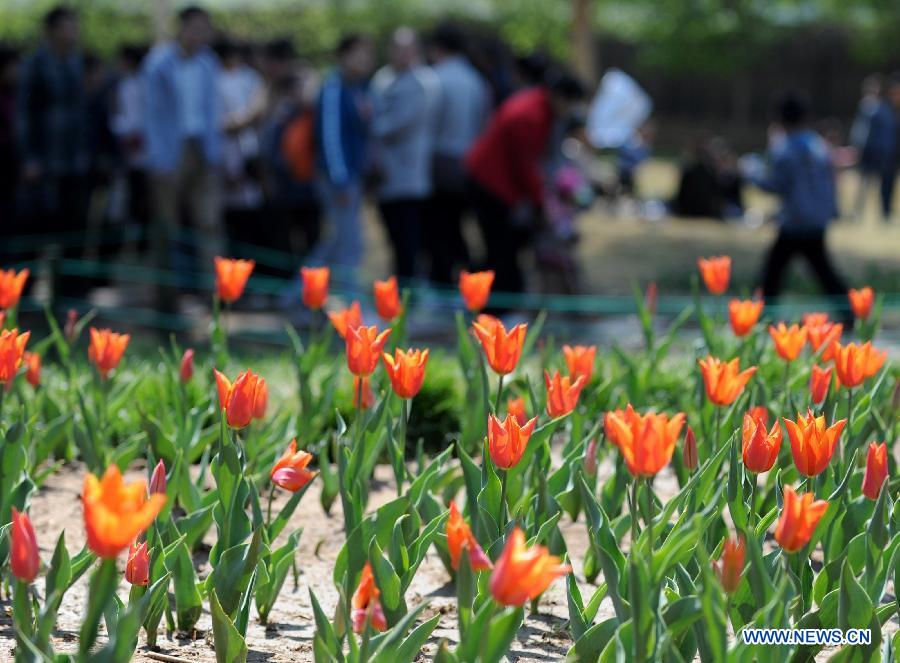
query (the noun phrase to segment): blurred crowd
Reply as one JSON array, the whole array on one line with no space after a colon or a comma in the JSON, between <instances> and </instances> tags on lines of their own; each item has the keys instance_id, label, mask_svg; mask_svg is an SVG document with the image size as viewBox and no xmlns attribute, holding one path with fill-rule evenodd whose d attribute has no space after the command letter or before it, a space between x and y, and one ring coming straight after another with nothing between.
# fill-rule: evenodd
<instances>
[{"instance_id":1,"label":"blurred crowd","mask_svg":"<svg viewBox=\"0 0 900 663\"><path fill-rule=\"evenodd\" d=\"M456 24L440 24L424 36L401 26L383 47L385 63L377 68L378 45L363 34L346 35L337 43L331 67L321 70L300 59L290 39L247 45L217 32L209 13L197 6L179 12L173 38L150 46L123 46L114 63L104 62L82 49L77 11L60 5L45 15L43 42L29 54L0 48L0 230L6 238L39 238L33 243L6 242L5 264L36 260L51 242L59 241L62 259L102 259L128 250L128 259L179 275L158 288L157 304L174 307L174 288L189 288L213 265L213 255L259 256L258 272L292 277L300 264L329 265L339 280L352 287L367 249L362 221L364 201L371 196L390 242L394 273L403 281L421 277L445 286L454 283L460 269L494 268L498 291L521 292L525 286L521 256L540 244L540 259L565 277L574 213L589 203L591 193L574 154L563 147L581 139L585 90L576 78L541 54L516 59L501 57L497 42L476 41ZM61 296L82 297L97 280L73 278L60 282ZM463 215L473 215L481 238L474 253L462 230ZM106 241L111 229L141 228L133 242Z\"/></svg>"}]
</instances>

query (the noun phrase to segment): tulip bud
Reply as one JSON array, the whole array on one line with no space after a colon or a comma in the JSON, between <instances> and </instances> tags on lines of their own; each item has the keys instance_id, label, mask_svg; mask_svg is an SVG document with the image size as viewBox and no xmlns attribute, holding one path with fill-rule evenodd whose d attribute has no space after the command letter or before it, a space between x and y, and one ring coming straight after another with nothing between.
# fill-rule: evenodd
<instances>
[{"instance_id":1,"label":"tulip bud","mask_svg":"<svg viewBox=\"0 0 900 663\"><path fill-rule=\"evenodd\" d=\"M687 426L684 442L683 451L683 464L689 471L693 472L698 467L698 454L696 437L691 426Z\"/></svg>"},{"instance_id":2,"label":"tulip bud","mask_svg":"<svg viewBox=\"0 0 900 663\"><path fill-rule=\"evenodd\" d=\"M181 359L179 376L180 380L183 384L189 382L192 378L194 371L194 350L189 348L185 350Z\"/></svg>"},{"instance_id":3,"label":"tulip bud","mask_svg":"<svg viewBox=\"0 0 900 663\"><path fill-rule=\"evenodd\" d=\"M656 282L650 282L645 292L645 306L651 316L655 316L657 311L658 289Z\"/></svg>"},{"instance_id":4,"label":"tulip bud","mask_svg":"<svg viewBox=\"0 0 900 663\"><path fill-rule=\"evenodd\" d=\"M731 594L738 588L744 568L745 552L745 542L741 536L736 539L729 539L725 541L721 558L719 562L714 564L715 571L726 593Z\"/></svg>"},{"instance_id":5,"label":"tulip bud","mask_svg":"<svg viewBox=\"0 0 900 663\"><path fill-rule=\"evenodd\" d=\"M133 585L138 585L143 586L149 584L149 557L147 549L147 541L138 544L132 543L130 546L126 565L125 576L126 580Z\"/></svg>"},{"instance_id":6,"label":"tulip bud","mask_svg":"<svg viewBox=\"0 0 900 663\"><path fill-rule=\"evenodd\" d=\"M596 476L597 470L597 444L596 439L591 439L587 447L584 462L584 470L586 475L591 477Z\"/></svg>"},{"instance_id":7,"label":"tulip bud","mask_svg":"<svg viewBox=\"0 0 900 663\"><path fill-rule=\"evenodd\" d=\"M16 578L26 583L31 583L37 575L40 565L39 553L35 535L31 522L27 514L19 512L16 508L12 506L12 523L10 527L11 536L10 551L10 570Z\"/></svg>"},{"instance_id":8,"label":"tulip bud","mask_svg":"<svg viewBox=\"0 0 900 663\"><path fill-rule=\"evenodd\" d=\"M167 482L165 465L161 458L153 470L149 486L149 495L158 494L165 495Z\"/></svg>"},{"instance_id":9,"label":"tulip bud","mask_svg":"<svg viewBox=\"0 0 900 663\"><path fill-rule=\"evenodd\" d=\"M898 377L895 384L892 397L892 408L895 410L900 410L900 377Z\"/></svg>"},{"instance_id":10,"label":"tulip bud","mask_svg":"<svg viewBox=\"0 0 900 663\"><path fill-rule=\"evenodd\" d=\"M78 312L74 309L69 309L67 315L66 322L64 328L64 334L67 341L71 344L77 340L77 333L76 326L78 322Z\"/></svg>"},{"instance_id":11,"label":"tulip bud","mask_svg":"<svg viewBox=\"0 0 900 663\"><path fill-rule=\"evenodd\" d=\"M6 318L7 316L5 311L0 311L0 330L1 330L5 328Z\"/></svg>"}]
</instances>

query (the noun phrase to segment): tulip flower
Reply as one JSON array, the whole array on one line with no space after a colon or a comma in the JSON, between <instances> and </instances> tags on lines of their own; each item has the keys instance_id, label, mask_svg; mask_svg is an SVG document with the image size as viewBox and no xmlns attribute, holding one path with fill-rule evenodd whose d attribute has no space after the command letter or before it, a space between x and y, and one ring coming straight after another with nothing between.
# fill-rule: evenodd
<instances>
[{"instance_id":1,"label":"tulip flower","mask_svg":"<svg viewBox=\"0 0 900 663\"><path fill-rule=\"evenodd\" d=\"M160 494L165 495L167 486L166 468L163 460L161 458L155 467L150 479L149 490L149 494Z\"/></svg>"},{"instance_id":2,"label":"tulip flower","mask_svg":"<svg viewBox=\"0 0 900 663\"><path fill-rule=\"evenodd\" d=\"M658 288L656 282L652 281L648 285L645 291L644 302L645 307L650 314L652 316L656 315L658 302Z\"/></svg>"},{"instance_id":3,"label":"tulip flower","mask_svg":"<svg viewBox=\"0 0 900 663\"><path fill-rule=\"evenodd\" d=\"M692 472L697 468L699 462L696 438L695 434L691 426L687 426L684 440L683 451L683 463L686 469Z\"/></svg>"},{"instance_id":4,"label":"tulip flower","mask_svg":"<svg viewBox=\"0 0 900 663\"><path fill-rule=\"evenodd\" d=\"M769 326L769 333L775 345L776 352L785 360L789 362L794 360L798 357L806 342L807 334L807 329L796 324L788 327L781 321L777 326Z\"/></svg>"},{"instance_id":5,"label":"tulip flower","mask_svg":"<svg viewBox=\"0 0 900 663\"><path fill-rule=\"evenodd\" d=\"M294 439L279 460L275 463L270 472L270 478L273 483L288 491L295 492L307 485L318 473L311 471L306 468L313 458L312 454L302 450L298 451L296 438Z\"/></svg>"},{"instance_id":6,"label":"tulip flower","mask_svg":"<svg viewBox=\"0 0 900 663\"><path fill-rule=\"evenodd\" d=\"M334 327L341 339L346 339L347 330L361 326L363 323L360 305L358 301L354 300L348 308L335 312L329 312L328 316Z\"/></svg>"},{"instance_id":7,"label":"tulip flower","mask_svg":"<svg viewBox=\"0 0 900 663\"><path fill-rule=\"evenodd\" d=\"M791 449L795 464L800 473L808 477L816 476L822 472L831 460L837 443L847 420L843 418L827 428L824 415L817 417L810 409L806 416L798 413L796 422L785 418L784 423L787 429L791 445Z\"/></svg>"},{"instance_id":8,"label":"tulip flower","mask_svg":"<svg viewBox=\"0 0 900 663\"><path fill-rule=\"evenodd\" d=\"M377 327L373 326L367 327L362 326L354 328L348 328L345 339L347 364L350 372L357 376L364 377L370 376L375 370L383 349L392 330L390 328L379 333Z\"/></svg>"},{"instance_id":9,"label":"tulip flower","mask_svg":"<svg viewBox=\"0 0 900 663\"><path fill-rule=\"evenodd\" d=\"M385 281L380 281L376 280L374 283L374 292L375 304L378 315L388 323L398 317L402 312L402 307L397 280L395 276L392 276Z\"/></svg>"},{"instance_id":10,"label":"tulip flower","mask_svg":"<svg viewBox=\"0 0 900 663\"><path fill-rule=\"evenodd\" d=\"M573 347L568 345L563 345L563 352L570 376L573 381L580 376L584 376L584 384L589 383L593 374L594 368L595 358L597 347L592 345L590 346L577 345Z\"/></svg>"},{"instance_id":11,"label":"tulip flower","mask_svg":"<svg viewBox=\"0 0 900 663\"><path fill-rule=\"evenodd\" d=\"M493 565L482 549L470 528L463 518L455 503L451 501L450 506L450 512L446 527L447 542L451 561L451 566L454 570L458 570L463 549L466 549L471 568L475 571L482 571L491 569Z\"/></svg>"},{"instance_id":12,"label":"tulip flower","mask_svg":"<svg viewBox=\"0 0 900 663\"><path fill-rule=\"evenodd\" d=\"M90 342L88 354L89 360L94 363L102 379L107 379L109 372L118 366L130 340L130 334L120 334L113 332L109 329L98 329L90 327Z\"/></svg>"},{"instance_id":13,"label":"tulip flower","mask_svg":"<svg viewBox=\"0 0 900 663\"><path fill-rule=\"evenodd\" d=\"M303 267L300 271L303 284L302 295L302 301L305 306L312 310L317 310L322 308L327 300L330 275L330 271L328 267L321 267L315 268Z\"/></svg>"},{"instance_id":14,"label":"tulip flower","mask_svg":"<svg viewBox=\"0 0 900 663\"><path fill-rule=\"evenodd\" d=\"M747 383L756 371L757 367L751 367L740 372L739 359L735 358L726 363L710 355L698 362L703 376L707 396L712 403L719 406L731 405L743 391Z\"/></svg>"},{"instance_id":15,"label":"tulip flower","mask_svg":"<svg viewBox=\"0 0 900 663\"><path fill-rule=\"evenodd\" d=\"M620 410L606 413L605 425L608 436L621 451L631 474L636 477L652 477L670 461L685 421L685 413L678 413L670 419L667 414L649 413L641 415L633 410L630 405L624 411Z\"/></svg>"},{"instance_id":16,"label":"tulip flower","mask_svg":"<svg viewBox=\"0 0 900 663\"><path fill-rule=\"evenodd\" d=\"M830 366L824 369L817 365L812 365L810 380L809 386L812 402L816 404L823 402L827 395L830 387L833 369L834 368Z\"/></svg>"},{"instance_id":17,"label":"tulip flower","mask_svg":"<svg viewBox=\"0 0 900 663\"><path fill-rule=\"evenodd\" d=\"M869 318L874 301L874 290L870 287L866 286L858 290L851 288L848 292L848 298L853 312L856 317L864 320Z\"/></svg>"},{"instance_id":18,"label":"tulip flower","mask_svg":"<svg viewBox=\"0 0 900 663\"><path fill-rule=\"evenodd\" d=\"M805 323L804 326L807 331L807 337L813 352L818 352L820 348L824 348L821 358L822 361L829 361L832 357L832 343L840 340L843 329L843 324L825 321L819 324L815 324Z\"/></svg>"},{"instance_id":19,"label":"tulip flower","mask_svg":"<svg viewBox=\"0 0 900 663\"><path fill-rule=\"evenodd\" d=\"M700 273L708 291L712 294L717 295L723 294L727 289L729 283L731 272L731 258L728 256L717 256L719 257L702 258L698 259L698 265Z\"/></svg>"},{"instance_id":20,"label":"tulip flower","mask_svg":"<svg viewBox=\"0 0 900 663\"><path fill-rule=\"evenodd\" d=\"M488 301L495 275L494 271L486 271L471 273L465 271L461 271L459 281L459 289L466 306L469 311L474 312L480 311L484 308Z\"/></svg>"},{"instance_id":21,"label":"tulip flower","mask_svg":"<svg viewBox=\"0 0 900 663\"><path fill-rule=\"evenodd\" d=\"M232 303L241 297L247 282L255 266L255 260L239 260L216 257L214 260L215 268L217 297L225 303Z\"/></svg>"},{"instance_id":22,"label":"tulip flower","mask_svg":"<svg viewBox=\"0 0 900 663\"><path fill-rule=\"evenodd\" d=\"M181 359L179 373L179 380L184 384L188 382L192 379L194 371L194 358L195 354L194 350L189 348L185 350Z\"/></svg>"},{"instance_id":23,"label":"tulip flower","mask_svg":"<svg viewBox=\"0 0 900 663\"><path fill-rule=\"evenodd\" d=\"M149 558L146 541L138 543L134 542L130 544L127 562L126 561L125 578L131 585L145 586L149 584Z\"/></svg>"},{"instance_id":24,"label":"tulip flower","mask_svg":"<svg viewBox=\"0 0 900 663\"><path fill-rule=\"evenodd\" d=\"M26 345L30 336L30 332L19 334L17 329L0 331L0 385L9 385L16 375L24 359Z\"/></svg>"},{"instance_id":25,"label":"tulip flower","mask_svg":"<svg viewBox=\"0 0 900 663\"><path fill-rule=\"evenodd\" d=\"M887 357L887 351L879 351L872 346L871 341L867 342L861 345L850 343L844 346L837 342L832 343L835 372L841 385L850 388L860 385L867 379L876 375L883 365Z\"/></svg>"},{"instance_id":26,"label":"tulip flower","mask_svg":"<svg viewBox=\"0 0 900 663\"><path fill-rule=\"evenodd\" d=\"M409 399L414 397L420 390L424 381L426 367L429 355L429 350L406 350L396 349L394 356L384 353L383 361L394 392L402 399Z\"/></svg>"},{"instance_id":27,"label":"tulip flower","mask_svg":"<svg viewBox=\"0 0 900 663\"><path fill-rule=\"evenodd\" d=\"M511 373L515 369L520 357L527 331L527 324L523 323L518 324L507 333L503 324L497 319L489 329L480 320L473 323L475 333L481 344L488 362L494 372L501 376Z\"/></svg>"},{"instance_id":28,"label":"tulip flower","mask_svg":"<svg viewBox=\"0 0 900 663\"><path fill-rule=\"evenodd\" d=\"M17 273L13 269L5 270L0 270L0 309L4 310L15 308L18 304L24 287L30 273L27 268Z\"/></svg>"},{"instance_id":29,"label":"tulip flower","mask_svg":"<svg viewBox=\"0 0 900 663\"><path fill-rule=\"evenodd\" d=\"M528 419L526 412L525 400L523 397L507 398L507 415L514 418L520 426L524 426Z\"/></svg>"},{"instance_id":30,"label":"tulip flower","mask_svg":"<svg viewBox=\"0 0 900 663\"><path fill-rule=\"evenodd\" d=\"M761 421L763 426L767 426L769 419L769 414L768 409L764 406L760 405L749 408L748 413L755 419Z\"/></svg>"},{"instance_id":31,"label":"tulip flower","mask_svg":"<svg viewBox=\"0 0 900 663\"><path fill-rule=\"evenodd\" d=\"M367 561L363 569L359 584L352 598L352 623L354 632L359 634L364 632L367 624L377 631L385 631L387 627L387 622L379 598L380 592L377 588L370 563Z\"/></svg>"},{"instance_id":32,"label":"tulip flower","mask_svg":"<svg viewBox=\"0 0 900 663\"><path fill-rule=\"evenodd\" d=\"M730 538L725 541L721 557L719 561L713 564L715 572L726 594L733 594L737 589L740 583L744 567L746 546L743 537L739 536L734 539Z\"/></svg>"},{"instance_id":33,"label":"tulip flower","mask_svg":"<svg viewBox=\"0 0 900 663\"><path fill-rule=\"evenodd\" d=\"M826 500L814 500L813 493L798 495L791 486L785 486L782 512L775 531L775 539L786 552L795 552L801 550L809 541L819 521L829 506Z\"/></svg>"},{"instance_id":34,"label":"tulip flower","mask_svg":"<svg viewBox=\"0 0 900 663\"><path fill-rule=\"evenodd\" d=\"M597 442L596 438L592 438L586 448L584 459L584 471L586 476L594 477L597 472Z\"/></svg>"},{"instance_id":35,"label":"tulip flower","mask_svg":"<svg viewBox=\"0 0 900 663\"><path fill-rule=\"evenodd\" d=\"M77 310L70 308L67 312L66 321L64 327L64 335L67 341L71 346L77 339L79 318Z\"/></svg>"},{"instance_id":36,"label":"tulip flower","mask_svg":"<svg viewBox=\"0 0 900 663\"><path fill-rule=\"evenodd\" d=\"M0 310L0 330L1 330L5 327L7 315L7 311Z\"/></svg>"},{"instance_id":37,"label":"tulip flower","mask_svg":"<svg viewBox=\"0 0 900 663\"><path fill-rule=\"evenodd\" d=\"M502 421L491 413L488 420L488 447L491 458L497 468L508 469L518 464L521 459L531 435L537 422L537 416L520 426L514 416L508 416Z\"/></svg>"},{"instance_id":38,"label":"tulip flower","mask_svg":"<svg viewBox=\"0 0 900 663\"><path fill-rule=\"evenodd\" d=\"M40 385L42 364L41 356L37 353L31 352L23 352L23 361L26 367L25 377L28 383L35 389Z\"/></svg>"},{"instance_id":39,"label":"tulip flower","mask_svg":"<svg viewBox=\"0 0 900 663\"><path fill-rule=\"evenodd\" d=\"M756 300L744 300L732 299L729 303L729 317L731 326L734 334L738 337L742 337L746 335L751 331L758 321L764 306L764 301L760 299Z\"/></svg>"},{"instance_id":40,"label":"tulip flower","mask_svg":"<svg viewBox=\"0 0 900 663\"><path fill-rule=\"evenodd\" d=\"M862 493L870 500L877 500L882 487L886 480L888 475L888 470L887 447L886 443L876 444L875 442L871 442L868 447L865 471L862 486Z\"/></svg>"},{"instance_id":41,"label":"tulip flower","mask_svg":"<svg viewBox=\"0 0 900 663\"><path fill-rule=\"evenodd\" d=\"M783 436L783 432L776 420L771 429L767 432L765 419L753 417L752 411L744 414L742 429L742 455L745 466L749 471L756 473L768 472L774 465L777 459Z\"/></svg>"},{"instance_id":42,"label":"tulip flower","mask_svg":"<svg viewBox=\"0 0 900 663\"><path fill-rule=\"evenodd\" d=\"M371 407L374 402L374 396L369 377L353 376L353 388L352 403L354 408L365 410Z\"/></svg>"},{"instance_id":43,"label":"tulip flower","mask_svg":"<svg viewBox=\"0 0 900 663\"><path fill-rule=\"evenodd\" d=\"M544 374L547 393L547 402L546 409L549 416L555 418L563 416L573 411L577 404L580 393L586 381L585 375L580 375L574 381L568 376L562 376L557 370L551 379L549 372L545 370Z\"/></svg>"},{"instance_id":44,"label":"tulip flower","mask_svg":"<svg viewBox=\"0 0 900 663\"><path fill-rule=\"evenodd\" d=\"M14 577L27 584L33 582L39 571L40 565L39 551L35 534L31 521L27 514L20 512L13 506L11 510L12 518L10 529L10 542L9 557L10 569Z\"/></svg>"},{"instance_id":45,"label":"tulip flower","mask_svg":"<svg viewBox=\"0 0 900 663\"><path fill-rule=\"evenodd\" d=\"M126 485L117 466L113 463L106 471L101 480L89 473L85 478L82 493L85 525L88 547L101 558L114 559L152 523L167 500L166 495L155 493L148 496L146 482L138 481Z\"/></svg>"},{"instance_id":46,"label":"tulip flower","mask_svg":"<svg viewBox=\"0 0 900 663\"><path fill-rule=\"evenodd\" d=\"M225 411L227 424L234 429L240 429L246 427L254 418L259 419L264 417L268 400L268 390L265 380L248 370L240 374L233 383L222 373L214 369L219 399L220 408Z\"/></svg>"},{"instance_id":47,"label":"tulip flower","mask_svg":"<svg viewBox=\"0 0 900 663\"><path fill-rule=\"evenodd\" d=\"M556 578L564 576L571 571L571 566L561 564L560 558L549 554L544 546L527 547L524 534L517 526L510 534L502 553L495 565L490 581L490 590L493 597L498 603L507 606L521 606L541 595Z\"/></svg>"}]
</instances>

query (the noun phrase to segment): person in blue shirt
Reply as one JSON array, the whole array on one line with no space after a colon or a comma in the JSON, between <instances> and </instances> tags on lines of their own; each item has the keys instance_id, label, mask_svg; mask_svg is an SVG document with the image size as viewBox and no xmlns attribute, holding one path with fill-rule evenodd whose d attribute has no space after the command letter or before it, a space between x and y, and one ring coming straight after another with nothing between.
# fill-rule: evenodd
<instances>
[{"instance_id":1,"label":"person in blue shirt","mask_svg":"<svg viewBox=\"0 0 900 663\"><path fill-rule=\"evenodd\" d=\"M319 98L316 119L316 157L320 179L320 197L325 218L324 234L313 250L307 261L311 264L322 264L335 268L337 279L343 277L353 282L363 254L363 231L361 220L366 170L368 165L368 136L371 111L367 82L374 63L372 45L368 38L356 34L343 37L337 48L338 67L324 79Z\"/></svg>"},{"instance_id":2,"label":"person in blue shirt","mask_svg":"<svg viewBox=\"0 0 900 663\"><path fill-rule=\"evenodd\" d=\"M768 172L750 177L756 185L780 197L782 206L778 215L779 231L766 259L762 281L763 295L768 300L781 292L784 272L794 255L804 256L827 294L845 299L846 286L834 267L827 251L825 238L828 225L837 215L834 174L828 147L824 139L807 126L807 104L799 95L788 95L778 105L778 127L771 132L773 136Z\"/></svg>"}]
</instances>

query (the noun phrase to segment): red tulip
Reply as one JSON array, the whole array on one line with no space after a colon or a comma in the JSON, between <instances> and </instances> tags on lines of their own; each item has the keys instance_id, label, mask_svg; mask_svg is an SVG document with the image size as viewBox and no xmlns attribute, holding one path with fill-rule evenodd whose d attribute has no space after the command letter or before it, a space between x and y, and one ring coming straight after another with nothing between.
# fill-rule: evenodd
<instances>
[{"instance_id":1,"label":"red tulip","mask_svg":"<svg viewBox=\"0 0 900 663\"><path fill-rule=\"evenodd\" d=\"M220 300L227 303L232 303L241 297L247 282L255 266L255 260L239 260L216 257L214 260L217 295Z\"/></svg>"},{"instance_id":2,"label":"red tulip","mask_svg":"<svg viewBox=\"0 0 900 663\"><path fill-rule=\"evenodd\" d=\"M719 562L714 564L715 571L726 593L733 594L739 586L744 567L745 553L745 543L743 537L739 536L734 539L729 538L725 541L721 558Z\"/></svg>"},{"instance_id":3,"label":"red tulip","mask_svg":"<svg viewBox=\"0 0 900 663\"><path fill-rule=\"evenodd\" d=\"M186 383L191 380L194 372L194 350L189 348L184 351L180 364L179 378L182 383Z\"/></svg>"},{"instance_id":4,"label":"red tulip","mask_svg":"<svg viewBox=\"0 0 900 663\"><path fill-rule=\"evenodd\" d=\"M859 290L851 288L848 293L848 297L852 309L855 316L861 319L868 319L874 302L874 290L867 286Z\"/></svg>"},{"instance_id":5,"label":"red tulip","mask_svg":"<svg viewBox=\"0 0 900 663\"><path fill-rule=\"evenodd\" d=\"M12 506L12 522L10 528L10 569L14 577L26 583L33 582L39 571L40 564L39 551L33 527L27 514L19 512L16 508Z\"/></svg>"},{"instance_id":6,"label":"red tulip","mask_svg":"<svg viewBox=\"0 0 900 663\"><path fill-rule=\"evenodd\" d=\"M165 495L167 486L166 469L164 462L161 458L153 470L149 486L149 495L158 494Z\"/></svg>"},{"instance_id":7,"label":"red tulip","mask_svg":"<svg viewBox=\"0 0 900 663\"><path fill-rule=\"evenodd\" d=\"M728 256L719 256L706 259L702 258L698 259L698 266L703 280L708 290L711 294L720 295L726 291L729 283L731 272L731 258Z\"/></svg>"},{"instance_id":8,"label":"red tulip","mask_svg":"<svg viewBox=\"0 0 900 663\"><path fill-rule=\"evenodd\" d=\"M874 501L878 499L880 491L888 476L888 470L887 447L886 443L877 444L872 442L868 446L866 465L864 477L862 485L862 493L869 499Z\"/></svg>"},{"instance_id":9,"label":"red tulip","mask_svg":"<svg viewBox=\"0 0 900 663\"><path fill-rule=\"evenodd\" d=\"M126 564L125 577L127 581L133 585L144 586L149 584L149 558L146 541L139 544L133 543L130 545L128 557Z\"/></svg>"},{"instance_id":10,"label":"red tulip","mask_svg":"<svg viewBox=\"0 0 900 663\"><path fill-rule=\"evenodd\" d=\"M330 275L330 271L328 267L313 268L303 267L300 271L303 283L302 300L304 305L313 310L317 310L322 308L327 300Z\"/></svg>"},{"instance_id":11,"label":"red tulip","mask_svg":"<svg viewBox=\"0 0 900 663\"><path fill-rule=\"evenodd\" d=\"M398 317L402 312L402 307L397 280L395 276L392 276L385 281L380 281L376 280L374 283L374 293L376 309L380 317L388 323Z\"/></svg>"}]
</instances>

